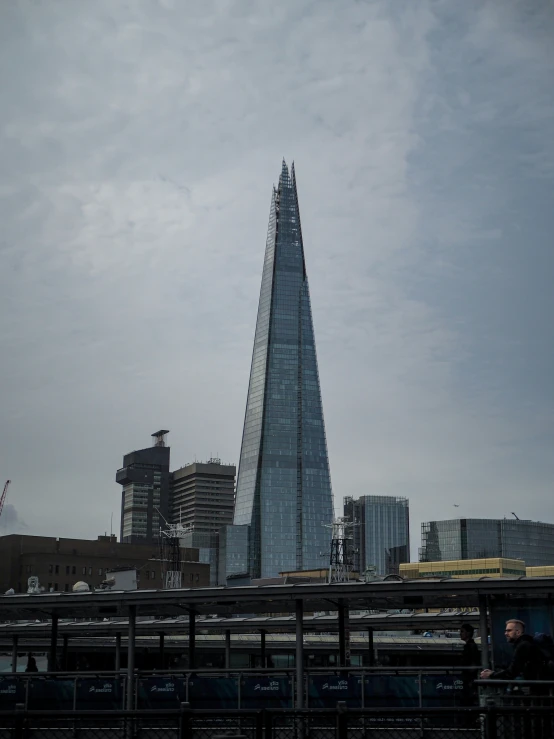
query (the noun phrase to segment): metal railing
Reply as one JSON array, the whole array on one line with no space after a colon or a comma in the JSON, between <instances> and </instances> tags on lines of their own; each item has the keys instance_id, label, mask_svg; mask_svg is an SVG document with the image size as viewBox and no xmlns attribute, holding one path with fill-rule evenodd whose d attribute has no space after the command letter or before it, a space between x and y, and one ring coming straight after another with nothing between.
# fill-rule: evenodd
<instances>
[{"instance_id":1,"label":"metal railing","mask_svg":"<svg viewBox=\"0 0 554 739\"><path fill-rule=\"evenodd\" d=\"M0 722L0 739L32 739L47 736L51 739L72 739L77 736L83 739L358 739L499 739L551 739L554 727L552 710L544 707L506 707L486 706L452 709L429 708L369 709L351 709L340 703L332 709L308 710L265 709L256 711L240 710L194 710L183 704L178 709L162 711L78 711L69 715L64 712L25 711L20 704L17 710L2 714Z\"/></svg>"}]
</instances>

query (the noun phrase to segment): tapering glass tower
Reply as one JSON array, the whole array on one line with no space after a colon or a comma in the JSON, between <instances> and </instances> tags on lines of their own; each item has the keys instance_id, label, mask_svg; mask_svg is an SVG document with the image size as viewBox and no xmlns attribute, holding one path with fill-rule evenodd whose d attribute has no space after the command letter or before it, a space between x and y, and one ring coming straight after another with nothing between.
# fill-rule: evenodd
<instances>
[{"instance_id":1,"label":"tapering glass tower","mask_svg":"<svg viewBox=\"0 0 554 739\"><path fill-rule=\"evenodd\" d=\"M237 483L234 525L249 525L249 574L251 578L276 576L279 572L320 568L328 561L330 534L323 524L331 524L333 517L332 493L309 293L305 264L294 165L290 172L283 160L279 184L273 191L248 394Z\"/></svg>"}]
</instances>

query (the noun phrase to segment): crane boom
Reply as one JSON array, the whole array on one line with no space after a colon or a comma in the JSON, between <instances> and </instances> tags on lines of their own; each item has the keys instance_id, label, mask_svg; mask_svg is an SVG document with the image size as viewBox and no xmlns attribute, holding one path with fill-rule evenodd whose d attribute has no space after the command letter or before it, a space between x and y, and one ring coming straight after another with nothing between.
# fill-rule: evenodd
<instances>
[{"instance_id":1,"label":"crane boom","mask_svg":"<svg viewBox=\"0 0 554 739\"><path fill-rule=\"evenodd\" d=\"M1 517L9 486L11 482L12 481L8 479L5 484L4 487L2 495L0 499L0 517Z\"/></svg>"}]
</instances>

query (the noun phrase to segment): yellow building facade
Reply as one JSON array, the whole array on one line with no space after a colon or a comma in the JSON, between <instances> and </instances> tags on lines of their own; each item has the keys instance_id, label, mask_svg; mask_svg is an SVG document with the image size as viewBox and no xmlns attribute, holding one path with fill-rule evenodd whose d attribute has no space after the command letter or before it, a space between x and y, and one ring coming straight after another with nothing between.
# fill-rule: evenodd
<instances>
[{"instance_id":1,"label":"yellow building facade","mask_svg":"<svg viewBox=\"0 0 554 739\"><path fill-rule=\"evenodd\" d=\"M548 565L544 566L531 566L526 568L526 573L528 577L541 577L554 576L554 565Z\"/></svg>"},{"instance_id":2,"label":"yellow building facade","mask_svg":"<svg viewBox=\"0 0 554 739\"><path fill-rule=\"evenodd\" d=\"M472 578L483 576L494 577L512 577L529 575L528 570L538 570L551 569L552 573L546 574L554 574L554 567L550 568L538 567L526 568L524 560L501 558L488 558L486 559L457 560L409 563L400 564L399 574L406 579L413 579L433 577Z\"/></svg>"}]
</instances>

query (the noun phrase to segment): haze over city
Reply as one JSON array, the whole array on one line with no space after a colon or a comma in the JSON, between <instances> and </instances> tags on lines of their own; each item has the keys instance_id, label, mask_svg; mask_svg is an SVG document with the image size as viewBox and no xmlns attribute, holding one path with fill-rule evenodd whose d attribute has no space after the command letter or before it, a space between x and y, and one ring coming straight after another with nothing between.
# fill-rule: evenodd
<instances>
[{"instance_id":1,"label":"haze over city","mask_svg":"<svg viewBox=\"0 0 554 739\"><path fill-rule=\"evenodd\" d=\"M13 481L0 532L91 538L119 525L121 488L113 480L125 452L147 446L155 429L168 428L173 467L214 456L238 463L272 185L279 177L282 157L295 163L336 514L342 513L342 497L378 494L409 497L414 559L422 519L512 516L553 522L554 432L553 274L554 98L554 6L546 0L378 2L284 0L279 4L244 0L196 3L146 0L127 5L98 0L94 4L18 2L0 8L2 72L0 289L1 475Z\"/></svg>"}]
</instances>

